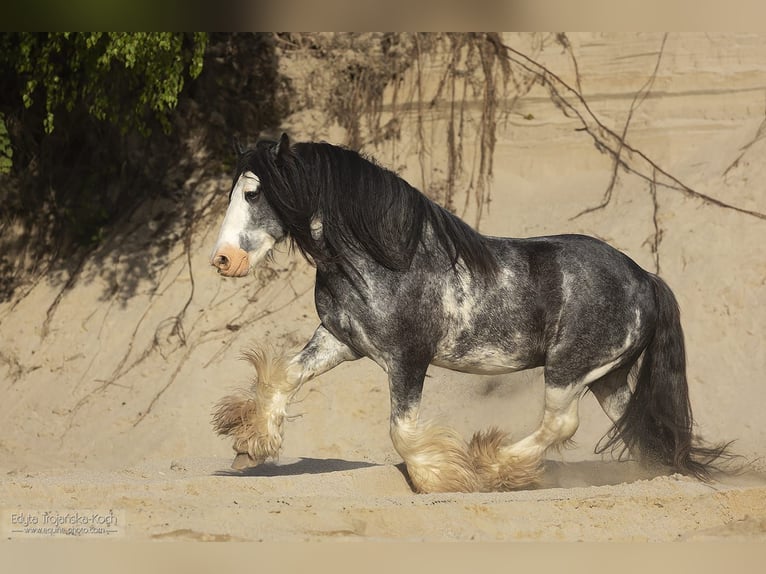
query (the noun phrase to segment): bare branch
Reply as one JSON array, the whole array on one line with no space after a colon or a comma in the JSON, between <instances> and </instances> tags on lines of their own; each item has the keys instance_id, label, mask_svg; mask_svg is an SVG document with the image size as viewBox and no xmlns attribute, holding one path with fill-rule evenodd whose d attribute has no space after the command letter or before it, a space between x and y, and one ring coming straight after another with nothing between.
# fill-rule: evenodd
<instances>
[{"instance_id":1,"label":"bare branch","mask_svg":"<svg viewBox=\"0 0 766 574\"><path fill-rule=\"evenodd\" d=\"M582 93L581 81L578 63L568 37L565 33L557 33L555 37L557 43L559 43L569 54L572 61L575 73L575 81L578 93Z\"/></svg>"},{"instance_id":2,"label":"bare branch","mask_svg":"<svg viewBox=\"0 0 766 574\"><path fill-rule=\"evenodd\" d=\"M726 176L733 169L738 166L742 158L749 149L752 146L766 136L766 117L759 126L753 139L740 149L740 153L734 161L724 170L723 175Z\"/></svg>"},{"instance_id":3,"label":"bare branch","mask_svg":"<svg viewBox=\"0 0 766 574\"><path fill-rule=\"evenodd\" d=\"M521 52L505 44L501 44L508 58L516 65L537 76L548 89L555 103L576 116L583 125L583 129L592 137L597 147L613 156L622 167L647 181L652 181L651 173L659 174L665 181L656 180L656 185L675 190L705 203L761 219L766 221L766 214L736 206L692 189L677 178L659 166L642 152L623 141L620 136L602 123L592 111L581 94L548 69ZM623 150L628 153L623 155Z\"/></svg>"},{"instance_id":4,"label":"bare branch","mask_svg":"<svg viewBox=\"0 0 766 574\"><path fill-rule=\"evenodd\" d=\"M654 258L655 264L655 274L659 275L661 270L660 259L660 245L664 233L659 224L659 203L657 194L656 179L656 173L653 173L653 177L649 187L650 195L652 199L653 209L652 217L654 232L650 239L646 240L650 243L650 248Z\"/></svg>"},{"instance_id":5,"label":"bare branch","mask_svg":"<svg viewBox=\"0 0 766 574\"><path fill-rule=\"evenodd\" d=\"M635 111L646 99L655 81L664 51L665 44L667 37L667 32L663 37L655 66L653 72L649 78L634 95L628 113L619 141L619 145L614 160L611 178L603 197L601 203L593 207L587 208L569 219L572 220L576 219L583 215L597 211L606 207L610 203L617 180L618 170L623 163L621 160L621 154L625 144L625 140L631 120ZM656 177L653 176L653 185L656 185Z\"/></svg>"}]
</instances>

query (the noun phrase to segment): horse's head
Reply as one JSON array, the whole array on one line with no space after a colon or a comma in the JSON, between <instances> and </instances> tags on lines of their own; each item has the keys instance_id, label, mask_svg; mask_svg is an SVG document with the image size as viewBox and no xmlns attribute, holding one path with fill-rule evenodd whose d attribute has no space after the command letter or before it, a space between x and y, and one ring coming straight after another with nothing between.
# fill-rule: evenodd
<instances>
[{"instance_id":1,"label":"horse's head","mask_svg":"<svg viewBox=\"0 0 766 574\"><path fill-rule=\"evenodd\" d=\"M276 146L261 146L250 152L240 152L237 172L230 195L229 203L211 259L211 263L221 275L232 277L241 277L268 254L276 243L285 238L286 234L284 227L264 196L263 186L268 177L267 170L263 168L267 159L266 154L270 154L272 159L278 157L280 150L289 150L289 140L284 134Z\"/></svg>"}]
</instances>

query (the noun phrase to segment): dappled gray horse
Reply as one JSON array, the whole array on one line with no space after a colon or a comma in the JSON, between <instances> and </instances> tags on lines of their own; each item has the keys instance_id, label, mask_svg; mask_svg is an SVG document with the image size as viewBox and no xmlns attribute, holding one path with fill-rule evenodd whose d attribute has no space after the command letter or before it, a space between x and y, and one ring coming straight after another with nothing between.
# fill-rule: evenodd
<instances>
[{"instance_id":1,"label":"dappled gray horse","mask_svg":"<svg viewBox=\"0 0 766 574\"><path fill-rule=\"evenodd\" d=\"M618 447L648 464L705 478L724 447L704 447L692 437L693 422L686 381L684 344L677 303L667 284L597 238L573 235L518 239L483 236L391 172L353 151L325 143L290 143L285 134L278 142L261 142L252 150L240 151L229 204L211 260L221 275L242 277L278 243L289 239L316 267L315 303L321 323L306 346L295 356L271 356L260 349L249 353L258 375L250 391L224 398L213 413L217 432L233 437L238 466L256 465L279 454L286 408L302 384L344 362L368 356L385 370L389 377L391 409L390 428L394 447L403 458L414 489L420 492L509 490L533 485L540 477L546 450L563 444L577 431L579 399L589 388L615 426L599 445L599 452ZM418 420L424 377L430 364L468 373L499 374L544 366L546 407L538 429L515 443L497 428L477 433L467 444L454 430ZM637 373L633 389L627 376L635 365Z\"/></svg>"}]
</instances>

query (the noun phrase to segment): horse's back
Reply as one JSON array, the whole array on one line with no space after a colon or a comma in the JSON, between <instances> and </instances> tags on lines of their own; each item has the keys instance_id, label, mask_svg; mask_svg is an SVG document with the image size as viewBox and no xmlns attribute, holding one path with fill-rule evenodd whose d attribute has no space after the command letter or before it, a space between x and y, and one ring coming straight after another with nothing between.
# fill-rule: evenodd
<instances>
[{"instance_id":1,"label":"horse's back","mask_svg":"<svg viewBox=\"0 0 766 574\"><path fill-rule=\"evenodd\" d=\"M525 284L526 304L539 310L541 337L547 359L561 349L573 350L596 361L601 351L623 346L643 346L653 330L656 319L656 302L650 274L623 253L597 238L581 235L556 235L523 239L495 239L492 244L497 256L510 271L504 280L510 285Z\"/></svg>"},{"instance_id":2,"label":"horse's back","mask_svg":"<svg viewBox=\"0 0 766 574\"><path fill-rule=\"evenodd\" d=\"M526 279L548 290L559 289L564 296L579 299L591 299L599 295L604 296L603 290L629 294L636 294L651 289L650 275L628 256L602 240L586 235L569 234L516 239L493 238L493 249L502 266L511 272L520 270L528 275Z\"/></svg>"}]
</instances>

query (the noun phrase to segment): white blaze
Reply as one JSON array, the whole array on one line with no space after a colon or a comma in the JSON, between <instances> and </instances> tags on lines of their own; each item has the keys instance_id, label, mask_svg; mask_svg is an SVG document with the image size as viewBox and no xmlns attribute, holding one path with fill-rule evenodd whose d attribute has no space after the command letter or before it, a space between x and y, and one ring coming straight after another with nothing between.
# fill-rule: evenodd
<instances>
[{"instance_id":1,"label":"white blaze","mask_svg":"<svg viewBox=\"0 0 766 574\"><path fill-rule=\"evenodd\" d=\"M247 253L248 259L248 267L252 267L270 251L276 242L275 238L262 229L252 229L248 228L250 221L250 208L245 196L246 192L257 191L260 184L259 178L253 172L245 171L238 179L232 191L230 201L213 252L213 257L227 247L232 247L242 250L241 237L246 236L252 249Z\"/></svg>"}]
</instances>

